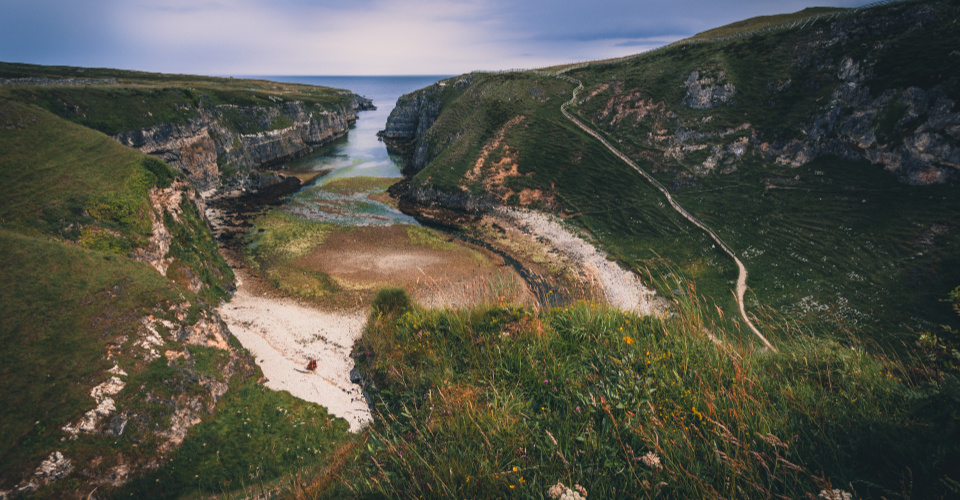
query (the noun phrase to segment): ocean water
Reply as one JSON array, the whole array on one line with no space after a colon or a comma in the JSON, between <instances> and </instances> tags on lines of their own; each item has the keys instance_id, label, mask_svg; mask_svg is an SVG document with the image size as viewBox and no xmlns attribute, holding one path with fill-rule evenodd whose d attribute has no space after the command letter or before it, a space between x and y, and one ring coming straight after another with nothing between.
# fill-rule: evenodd
<instances>
[{"instance_id":1,"label":"ocean water","mask_svg":"<svg viewBox=\"0 0 960 500\"><path fill-rule=\"evenodd\" d=\"M431 85L445 76L265 76L257 77L273 81L315 85L346 89L373 100L377 110L360 112L355 126L351 129L346 137L319 149L313 154L290 164L288 169L311 171L329 171L326 175L318 179L318 185L340 177L362 176L395 178L401 176L402 159L388 154L385 146L376 136L377 132L384 129L388 117L400 95Z\"/></svg>"},{"instance_id":2,"label":"ocean water","mask_svg":"<svg viewBox=\"0 0 960 500\"><path fill-rule=\"evenodd\" d=\"M290 198L284 209L303 218L349 226L358 226L392 224L417 224L414 219L372 196L383 192L383 188L360 188L346 192L342 189L327 190L323 186L333 180L350 177L400 178L403 159L389 153L377 136L377 132L384 129L389 115L401 95L426 87L446 76L260 76L259 78L280 82L316 85L346 89L373 100L376 110L360 112L356 123L345 137L319 148L313 153L282 166L283 170L302 172L318 172L322 174Z\"/></svg>"}]
</instances>

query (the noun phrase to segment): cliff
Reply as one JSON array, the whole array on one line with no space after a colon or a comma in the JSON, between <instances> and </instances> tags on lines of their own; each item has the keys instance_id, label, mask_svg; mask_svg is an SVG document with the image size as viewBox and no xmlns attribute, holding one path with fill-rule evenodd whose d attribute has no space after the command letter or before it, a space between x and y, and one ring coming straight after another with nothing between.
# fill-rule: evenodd
<instances>
[{"instance_id":1,"label":"cliff","mask_svg":"<svg viewBox=\"0 0 960 500\"><path fill-rule=\"evenodd\" d=\"M473 81L472 75L464 75L457 78L442 80L426 88L401 96L389 116L385 129L378 134L382 138L389 149L402 155L406 158L405 172L412 175L420 171L435 158L439 151L431 147L427 138L427 133L439 116L445 101L452 99Z\"/></svg>"},{"instance_id":2,"label":"cliff","mask_svg":"<svg viewBox=\"0 0 960 500\"><path fill-rule=\"evenodd\" d=\"M866 10L811 17L773 29L743 33L715 40L699 39L617 63L588 65L570 72L587 85L576 105L579 113L621 143L633 158L653 161L674 172L676 179L732 173L753 157L795 168L822 157L869 162L895 174L900 181L914 185L939 184L960 178L960 54L955 48L960 41L951 22L959 12L950 2L903 2Z\"/></svg>"},{"instance_id":3,"label":"cliff","mask_svg":"<svg viewBox=\"0 0 960 500\"><path fill-rule=\"evenodd\" d=\"M0 497L84 498L116 494L117 489L162 470L165 463L197 452L181 452L193 427L216 418L225 399L248 408L263 393L254 361L239 345L216 310L233 288L234 274L222 257L203 213L205 201L196 190L256 185L259 167L303 153L346 132L359 110L371 107L370 101L345 91L264 82L90 70L101 78L75 77L86 73L84 69L0 64L0 172L6 180L0 212L0 318L0 394L6 404L0 409ZM171 486L149 480L151 497ZM272 416L288 411L278 403L269 405Z\"/></svg>"},{"instance_id":4,"label":"cliff","mask_svg":"<svg viewBox=\"0 0 960 500\"><path fill-rule=\"evenodd\" d=\"M372 109L372 101L353 94L349 102L330 109L297 101L280 102L272 106L243 106L232 104L204 105L197 116L182 124L167 123L121 133L113 137L121 143L160 158L179 171L184 172L201 193L223 187L242 189L259 185L258 169L302 155L345 134L356 120L358 111Z\"/></svg>"},{"instance_id":5,"label":"cliff","mask_svg":"<svg viewBox=\"0 0 960 500\"><path fill-rule=\"evenodd\" d=\"M346 90L259 80L156 74L117 70L38 66L0 62L0 91L21 102L31 102L67 120L105 133L124 145L161 159L180 172L206 196L219 189L228 191L258 187L260 181L258 169L308 153L314 148L344 135L357 118L358 111L374 109L372 101Z\"/></svg>"}]
</instances>

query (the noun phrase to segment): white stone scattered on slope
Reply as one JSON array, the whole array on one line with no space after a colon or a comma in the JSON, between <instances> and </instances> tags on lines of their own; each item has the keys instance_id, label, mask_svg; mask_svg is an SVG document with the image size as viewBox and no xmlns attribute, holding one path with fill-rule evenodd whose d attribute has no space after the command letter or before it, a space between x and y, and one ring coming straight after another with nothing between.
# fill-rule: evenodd
<instances>
[{"instance_id":1,"label":"white stone scattered on slope","mask_svg":"<svg viewBox=\"0 0 960 500\"><path fill-rule=\"evenodd\" d=\"M606 297L608 304L619 309L644 314L652 314L661 309L653 291L643 286L637 276L622 267L617 263L608 259L605 254L589 243L571 233L553 218L545 214L528 210L522 210L511 208L499 208L497 214L509 220L523 232L545 240L549 245L577 263L586 271L594 275Z\"/></svg>"},{"instance_id":2,"label":"white stone scattered on slope","mask_svg":"<svg viewBox=\"0 0 960 500\"><path fill-rule=\"evenodd\" d=\"M352 432L357 432L373 420L359 385L352 383L348 377L354 363L350 355L353 343L361 334L365 319L361 314L325 312L302 306L291 301L255 296L241 288L230 302L221 306L220 313L237 339L253 354L267 379L266 386L272 389L289 391L295 397L324 406L332 414L346 419ZM316 372L305 371L305 367L312 358L317 361Z\"/></svg>"},{"instance_id":3,"label":"white stone scattered on slope","mask_svg":"<svg viewBox=\"0 0 960 500\"><path fill-rule=\"evenodd\" d=\"M67 424L61 429L70 435L71 439L75 439L80 431L90 433L96 432L98 426L102 418L110 416L116 411L116 407L114 399L110 397L117 394L125 387L125 383L116 375L104 382L96 386L91 390L90 395L96 401L97 405L94 409L87 411L82 418L77 424ZM117 365L108 372L126 375Z\"/></svg>"}]
</instances>

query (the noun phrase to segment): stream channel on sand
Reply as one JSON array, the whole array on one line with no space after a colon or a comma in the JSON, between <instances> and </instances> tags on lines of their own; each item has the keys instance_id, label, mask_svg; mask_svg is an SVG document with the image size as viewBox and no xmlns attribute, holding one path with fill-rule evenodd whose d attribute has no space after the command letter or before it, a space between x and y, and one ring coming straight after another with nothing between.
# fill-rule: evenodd
<instances>
[{"instance_id":1,"label":"stream channel on sand","mask_svg":"<svg viewBox=\"0 0 960 500\"><path fill-rule=\"evenodd\" d=\"M360 336L368 310L364 304L378 288L391 285L406 288L421 303L437 306L458 306L476 302L494 282L521 282L513 269L498 256L482 248L421 227L414 218L400 212L386 193L386 186L401 178L401 158L391 156L375 134L382 129L399 95L433 84L439 77L269 77L273 80L346 88L372 99L378 110L362 112L348 136L318 149L312 154L277 167L278 172L299 178L304 184L298 191L273 200L280 210L303 219L331 224L339 228L329 232L325 239L300 258L297 264L329 276L342 290L337 306L287 298L270 287L244 264L237 239L225 249L239 279L237 293L219 309L232 332L255 357L271 389L288 391L294 396L326 406L332 414L346 419L355 432L372 420L360 386L349 379L354 360L349 356L354 341ZM247 213L241 215L240 232L249 231L249 221L267 209L256 200L247 202ZM222 217L213 217L218 233L222 235L225 224ZM316 360L316 370L306 370L309 360Z\"/></svg>"}]
</instances>

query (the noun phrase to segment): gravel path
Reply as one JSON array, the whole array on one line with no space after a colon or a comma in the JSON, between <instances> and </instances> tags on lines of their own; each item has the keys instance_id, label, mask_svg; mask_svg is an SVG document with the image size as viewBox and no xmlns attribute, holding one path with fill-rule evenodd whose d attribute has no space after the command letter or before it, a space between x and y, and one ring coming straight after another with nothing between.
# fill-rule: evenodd
<instances>
[{"instance_id":1,"label":"gravel path","mask_svg":"<svg viewBox=\"0 0 960 500\"><path fill-rule=\"evenodd\" d=\"M570 105L574 104L580 91L584 88L582 82L566 75L558 74L556 77L577 85L570 100L564 103L561 107L562 114L581 129L602 143L605 147L639 173L655 187L662 192L672 207L685 218L708 234L736 263L739 271L736 294L741 316L749 328L764 344L770 351L777 352L776 348L766 339L756 327L746 313L744 305L744 298L748 273L746 268L733 251L715 232L677 203L666 188L629 158L611 144L598 133L573 116L567 109Z\"/></svg>"},{"instance_id":2,"label":"gravel path","mask_svg":"<svg viewBox=\"0 0 960 500\"><path fill-rule=\"evenodd\" d=\"M287 391L298 398L325 406L331 414L346 419L352 432L357 432L373 420L359 385L350 382L349 374L354 365L349 355L354 342L361 334L366 318L360 313L345 313L325 312L299 305L291 301L253 295L241 286L231 301L220 306L220 313L242 345L252 353L267 379L265 385L271 389ZM318 361L315 372L306 371L306 366L311 359Z\"/></svg>"}]
</instances>

